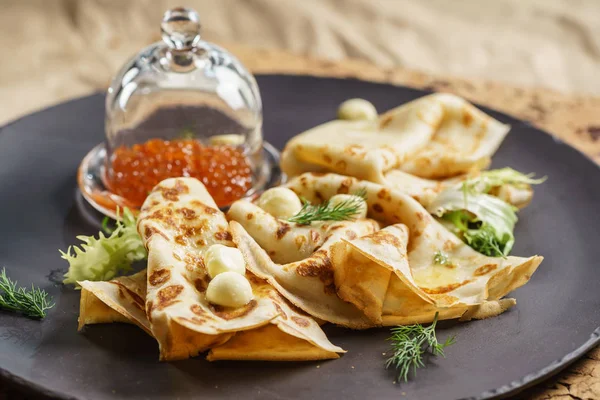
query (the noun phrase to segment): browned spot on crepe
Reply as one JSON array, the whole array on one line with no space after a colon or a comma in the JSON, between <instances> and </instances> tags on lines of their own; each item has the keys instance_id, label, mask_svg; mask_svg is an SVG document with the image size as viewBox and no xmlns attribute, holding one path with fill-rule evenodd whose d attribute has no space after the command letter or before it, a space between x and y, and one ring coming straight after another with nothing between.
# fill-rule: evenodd
<instances>
[{"instance_id":1,"label":"browned spot on crepe","mask_svg":"<svg viewBox=\"0 0 600 400\"><path fill-rule=\"evenodd\" d=\"M390 192L387 188L383 188L377 192L377 197L380 199L385 199L389 197L390 196Z\"/></svg>"},{"instance_id":2,"label":"browned spot on crepe","mask_svg":"<svg viewBox=\"0 0 600 400\"><path fill-rule=\"evenodd\" d=\"M383 231L378 231L368 236L367 237L377 244L390 244L396 247L402 247L402 243L397 237L390 233L382 230Z\"/></svg>"},{"instance_id":3,"label":"browned spot on crepe","mask_svg":"<svg viewBox=\"0 0 600 400\"><path fill-rule=\"evenodd\" d=\"M179 319L188 322L190 322L198 325L202 325L206 323L206 319L205 318L195 317L190 318L182 317L177 318Z\"/></svg>"},{"instance_id":4,"label":"browned spot on crepe","mask_svg":"<svg viewBox=\"0 0 600 400\"><path fill-rule=\"evenodd\" d=\"M177 180L175 186L172 188L167 188L160 186L156 189L161 192L164 199L171 201L179 201L179 194L185 194L189 193L189 188L184 184L181 181Z\"/></svg>"},{"instance_id":5,"label":"browned spot on crepe","mask_svg":"<svg viewBox=\"0 0 600 400\"><path fill-rule=\"evenodd\" d=\"M352 185L353 183L353 179L351 178L346 178L348 179L344 179L340 185L340 186L337 191L338 194L347 194L349 193L349 189Z\"/></svg>"},{"instance_id":6,"label":"browned spot on crepe","mask_svg":"<svg viewBox=\"0 0 600 400\"><path fill-rule=\"evenodd\" d=\"M186 263L186 268L190 267L191 270L200 269L204 271L205 267L203 259L199 256L195 254L191 253L188 253L185 257L183 261Z\"/></svg>"},{"instance_id":7,"label":"browned spot on crepe","mask_svg":"<svg viewBox=\"0 0 600 400\"><path fill-rule=\"evenodd\" d=\"M279 224L278 228L276 232L276 238L279 240L283 238L287 232L291 230L291 226L288 224L283 222L279 222Z\"/></svg>"},{"instance_id":8,"label":"browned spot on crepe","mask_svg":"<svg viewBox=\"0 0 600 400\"><path fill-rule=\"evenodd\" d=\"M364 153L364 149L361 145L351 144L353 145L346 146L344 149L344 153L346 153L352 156L354 156L360 153Z\"/></svg>"},{"instance_id":9,"label":"browned spot on crepe","mask_svg":"<svg viewBox=\"0 0 600 400\"><path fill-rule=\"evenodd\" d=\"M380 129L384 128L393 120L394 116L392 113L388 113L384 115L383 115L381 119L380 120Z\"/></svg>"},{"instance_id":10,"label":"browned spot on crepe","mask_svg":"<svg viewBox=\"0 0 600 400\"><path fill-rule=\"evenodd\" d=\"M374 203L376 204L373 204L373 209L377 212L382 213L384 211L382 206L378 203Z\"/></svg>"},{"instance_id":11,"label":"browned spot on crepe","mask_svg":"<svg viewBox=\"0 0 600 400\"><path fill-rule=\"evenodd\" d=\"M595 141L600 140L600 126L588 126L587 129L591 139Z\"/></svg>"},{"instance_id":12,"label":"browned spot on crepe","mask_svg":"<svg viewBox=\"0 0 600 400\"><path fill-rule=\"evenodd\" d=\"M230 241L232 240L232 236L230 232L228 231L219 231L214 234L215 239L222 241Z\"/></svg>"},{"instance_id":13,"label":"browned spot on crepe","mask_svg":"<svg viewBox=\"0 0 600 400\"><path fill-rule=\"evenodd\" d=\"M462 119L463 125L466 125L464 126L469 127L473 121L473 115L466 109L463 110Z\"/></svg>"},{"instance_id":14,"label":"browned spot on crepe","mask_svg":"<svg viewBox=\"0 0 600 400\"><path fill-rule=\"evenodd\" d=\"M228 308L216 305L211 306L214 314L221 318L226 320L230 320L236 318L240 318L246 315L252 311L257 305L257 301L253 299L249 303L242 307L234 308Z\"/></svg>"},{"instance_id":15,"label":"browned spot on crepe","mask_svg":"<svg viewBox=\"0 0 600 400\"><path fill-rule=\"evenodd\" d=\"M197 200L191 200L190 203L193 206L199 209L202 209L205 214L213 215L217 213L219 211L209 206L208 206L201 202Z\"/></svg>"},{"instance_id":16,"label":"browned spot on crepe","mask_svg":"<svg viewBox=\"0 0 600 400\"><path fill-rule=\"evenodd\" d=\"M312 230L310 231L311 241L315 243L319 241L320 236L319 232L314 230Z\"/></svg>"},{"instance_id":17,"label":"browned spot on crepe","mask_svg":"<svg viewBox=\"0 0 600 400\"><path fill-rule=\"evenodd\" d=\"M147 226L146 226L144 230L144 236L147 242L151 237L152 235L157 234L161 236L166 240L168 240L168 238L164 233L153 227Z\"/></svg>"},{"instance_id":18,"label":"browned spot on crepe","mask_svg":"<svg viewBox=\"0 0 600 400\"><path fill-rule=\"evenodd\" d=\"M315 197L321 202L325 201L323 196L319 191L315 191Z\"/></svg>"},{"instance_id":19,"label":"browned spot on crepe","mask_svg":"<svg viewBox=\"0 0 600 400\"><path fill-rule=\"evenodd\" d=\"M280 315L280 318L287 320L287 315L276 301L273 302L273 303L277 311Z\"/></svg>"},{"instance_id":20,"label":"browned spot on crepe","mask_svg":"<svg viewBox=\"0 0 600 400\"><path fill-rule=\"evenodd\" d=\"M194 281L194 287L195 287L197 291L202 293L206 291L208 284L208 283L205 278L199 278Z\"/></svg>"},{"instance_id":21,"label":"browned spot on crepe","mask_svg":"<svg viewBox=\"0 0 600 400\"><path fill-rule=\"evenodd\" d=\"M497 265L495 264L487 264L477 268L474 272L474 276L481 276L486 274L492 271L497 268Z\"/></svg>"},{"instance_id":22,"label":"browned spot on crepe","mask_svg":"<svg viewBox=\"0 0 600 400\"><path fill-rule=\"evenodd\" d=\"M299 249L305 244L307 240L305 236L299 235L301 236L297 236L294 240L294 242L297 248Z\"/></svg>"},{"instance_id":23,"label":"browned spot on crepe","mask_svg":"<svg viewBox=\"0 0 600 400\"><path fill-rule=\"evenodd\" d=\"M153 303L152 301L148 301L146 305L146 311L147 317L150 323L152 323L152 319Z\"/></svg>"},{"instance_id":24,"label":"browned spot on crepe","mask_svg":"<svg viewBox=\"0 0 600 400\"><path fill-rule=\"evenodd\" d=\"M194 210L187 208L184 207L177 210L175 211L180 214L186 219L190 220L195 218L196 214L196 213Z\"/></svg>"},{"instance_id":25,"label":"browned spot on crepe","mask_svg":"<svg viewBox=\"0 0 600 400\"><path fill-rule=\"evenodd\" d=\"M301 176L300 178L300 182L302 186L302 187L306 188L307 186L307 177L305 176Z\"/></svg>"},{"instance_id":26,"label":"browned spot on crepe","mask_svg":"<svg viewBox=\"0 0 600 400\"><path fill-rule=\"evenodd\" d=\"M171 271L168 269L163 268L163 269L156 270L152 272L152 273L148 278L148 283L152 286L159 286L165 283L170 279L171 275Z\"/></svg>"},{"instance_id":27,"label":"browned spot on crepe","mask_svg":"<svg viewBox=\"0 0 600 400\"><path fill-rule=\"evenodd\" d=\"M206 312L202 307L197 304L193 304L190 308L191 311L195 314L199 316L203 316L207 313Z\"/></svg>"},{"instance_id":28,"label":"browned spot on crepe","mask_svg":"<svg viewBox=\"0 0 600 400\"><path fill-rule=\"evenodd\" d=\"M315 277L325 284L325 292L328 293L335 292L335 287L333 284L333 272L331 260L325 250L318 250L309 258L302 261L296 269L297 274L303 277Z\"/></svg>"},{"instance_id":29,"label":"browned spot on crepe","mask_svg":"<svg viewBox=\"0 0 600 400\"><path fill-rule=\"evenodd\" d=\"M175 303L175 299L183 292L184 288L182 285L172 285L162 288L157 294L158 308L161 309Z\"/></svg>"},{"instance_id":30,"label":"browned spot on crepe","mask_svg":"<svg viewBox=\"0 0 600 400\"><path fill-rule=\"evenodd\" d=\"M311 324L310 323L307 319L295 316L292 316L291 318L293 322L302 327L307 327Z\"/></svg>"},{"instance_id":31,"label":"browned spot on crepe","mask_svg":"<svg viewBox=\"0 0 600 400\"><path fill-rule=\"evenodd\" d=\"M455 283L443 286L432 288L422 288L423 291L428 294L440 294L447 293L467 284L471 282L471 280L466 280L464 281L459 283Z\"/></svg>"}]
</instances>

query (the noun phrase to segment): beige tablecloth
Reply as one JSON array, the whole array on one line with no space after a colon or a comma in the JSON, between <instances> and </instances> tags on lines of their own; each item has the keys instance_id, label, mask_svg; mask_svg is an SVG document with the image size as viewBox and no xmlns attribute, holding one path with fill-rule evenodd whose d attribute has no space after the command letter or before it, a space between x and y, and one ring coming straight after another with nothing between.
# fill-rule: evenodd
<instances>
[{"instance_id":1,"label":"beige tablecloth","mask_svg":"<svg viewBox=\"0 0 600 400\"><path fill-rule=\"evenodd\" d=\"M518 84L547 86L559 90L600 94L600 1L596 0L454 0L411 1L407 0L190 0L186 1L80 0L0 0L0 124L36 109L106 87L112 74L133 54L143 46L159 39L159 21L164 10L177 4L197 8L203 21L205 38L212 41L246 44L257 47L286 49L297 53L332 59L351 57L362 58L384 67L401 66L435 73L485 78Z\"/></svg>"}]
</instances>

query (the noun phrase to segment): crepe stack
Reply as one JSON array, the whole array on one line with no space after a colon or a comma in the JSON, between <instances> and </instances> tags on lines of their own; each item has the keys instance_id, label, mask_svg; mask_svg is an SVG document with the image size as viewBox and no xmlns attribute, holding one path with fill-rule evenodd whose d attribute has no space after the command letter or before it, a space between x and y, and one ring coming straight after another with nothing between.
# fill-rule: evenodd
<instances>
[{"instance_id":1,"label":"crepe stack","mask_svg":"<svg viewBox=\"0 0 600 400\"><path fill-rule=\"evenodd\" d=\"M296 136L287 143L281 157L281 169L291 178L306 172L333 172L381 184L408 194L426 206L442 191L477 173L489 165L492 157L510 130L510 126L493 119L460 97L449 94L436 93L402 105L383 114L376 120L334 120L318 126ZM530 188L508 185L493 192L502 199L520 208L529 203L533 192Z\"/></svg>"},{"instance_id":2,"label":"crepe stack","mask_svg":"<svg viewBox=\"0 0 600 400\"><path fill-rule=\"evenodd\" d=\"M233 247L226 219L201 183L193 178L166 179L156 187L145 202L138 220L138 230L148 250L148 269L130 277L121 277L109 282L79 282L82 288L80 326L94 323L127 321L138 325L158 341L161 360L173 360L191 357L210 349L208 360L231 359L276 360L309 360L335 358L344 350L330 343L317 323L309 316L294 308L269 285L251 274L247 274L253 289L254 299L244 307L232 309L212 305L207 301L205 292L209 278L203 262L203 253L212 244L219 243Z\"/></svg>"}]
</instances>

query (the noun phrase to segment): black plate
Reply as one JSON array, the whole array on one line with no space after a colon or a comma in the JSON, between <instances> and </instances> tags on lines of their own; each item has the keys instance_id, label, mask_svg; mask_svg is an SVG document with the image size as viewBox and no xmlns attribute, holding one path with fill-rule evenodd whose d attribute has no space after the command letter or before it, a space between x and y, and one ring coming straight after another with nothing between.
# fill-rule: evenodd
<instances>
[{"instance_id":1,"label":"black plate","mask_svg":"<svg viewBox=\"0 0 600 400\"><path fill-rule=\"evenodd\" d=\"M208 363L201 358L171 363L158 363L157 343L136 327L120 324L91 326L83 334L76 333L79 293L55 283L66 268L57 251L75 243L75 234L94 234L99 228L81 215L77 203L75 173L81 158L103 138L104 96L97 94L48 109L14 122L0 130L0 265L5 265L10 275L23 283L39 285L53 294L57 305L41 323L7 313L0 313L0 369L4 378L55 396L96 399L113 398L227 398L231 397L292 399L333 398L355 399L374 398L446 399L465 398L486 398L513 393L561 369L600 341L600 276L598 235L600 194L600 169L580 153L525 123L495 112L491 114L514 127L494 159L494 167L511 166L522 171L534 171L550 179L537 188L533 204L520 214L514 255L545 255L544 262L527 285L513 293L519 304L512 310L494 319L460 324L444 323L439 335L444 338L455 333L458 342L447 350L447 358L436 358L409 383L393 384L393 373L384 369L387 329L354 332L330 327L327 331L332 341L350 351L337 361L297 363L224 362ZM382 111L426 94L421 91L359 81L279 76L258 77L264 101L264 130L266 138L280 149L292 135L333 118L338 104L349 97L363 97L373 102Z\"/></svg>"}]
</instances>

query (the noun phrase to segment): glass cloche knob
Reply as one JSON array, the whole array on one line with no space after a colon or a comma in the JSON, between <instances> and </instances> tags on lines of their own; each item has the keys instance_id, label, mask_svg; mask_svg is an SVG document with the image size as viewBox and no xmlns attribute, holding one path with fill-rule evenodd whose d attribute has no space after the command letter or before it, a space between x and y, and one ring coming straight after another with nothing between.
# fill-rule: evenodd
<instances>
[{"instance_id":1,"label":"glass cloche knob","mask_svg":"<svg viewBox=\"0 0 600 400\"><path fill-rule=\"evenodd\" d=\"M225 208L239 198L257 195L269 186L279 182L281 175L278 168L278 152L262 139L262 104L259 90L253 75L229 52L200 38L200 18L193 9L175 8L166 12L161 23L162 41L153 44L142 50L125 64L116 75L107 91L105 125L106 141L90 152L83 161L78 175L79 185L84 198L96 209L107 215L114 216L118 207L139 208L150 190L163 179L182 176L194 177L202 181L219 206Z\"/></svg>"},{"instance_id":2,"label":"glass cloche knob","mask_svg":"<svg viewBox=\"0 0 600 400\"><path fill-rule=\"evenodd\" d=\"M175 50L188 50L195 46L200 39L201 26L199 17L195 10L187 8L175 8L165 12L161 25L161 29L163 41L171 48Z\"/></svg>"}]
</instances>

